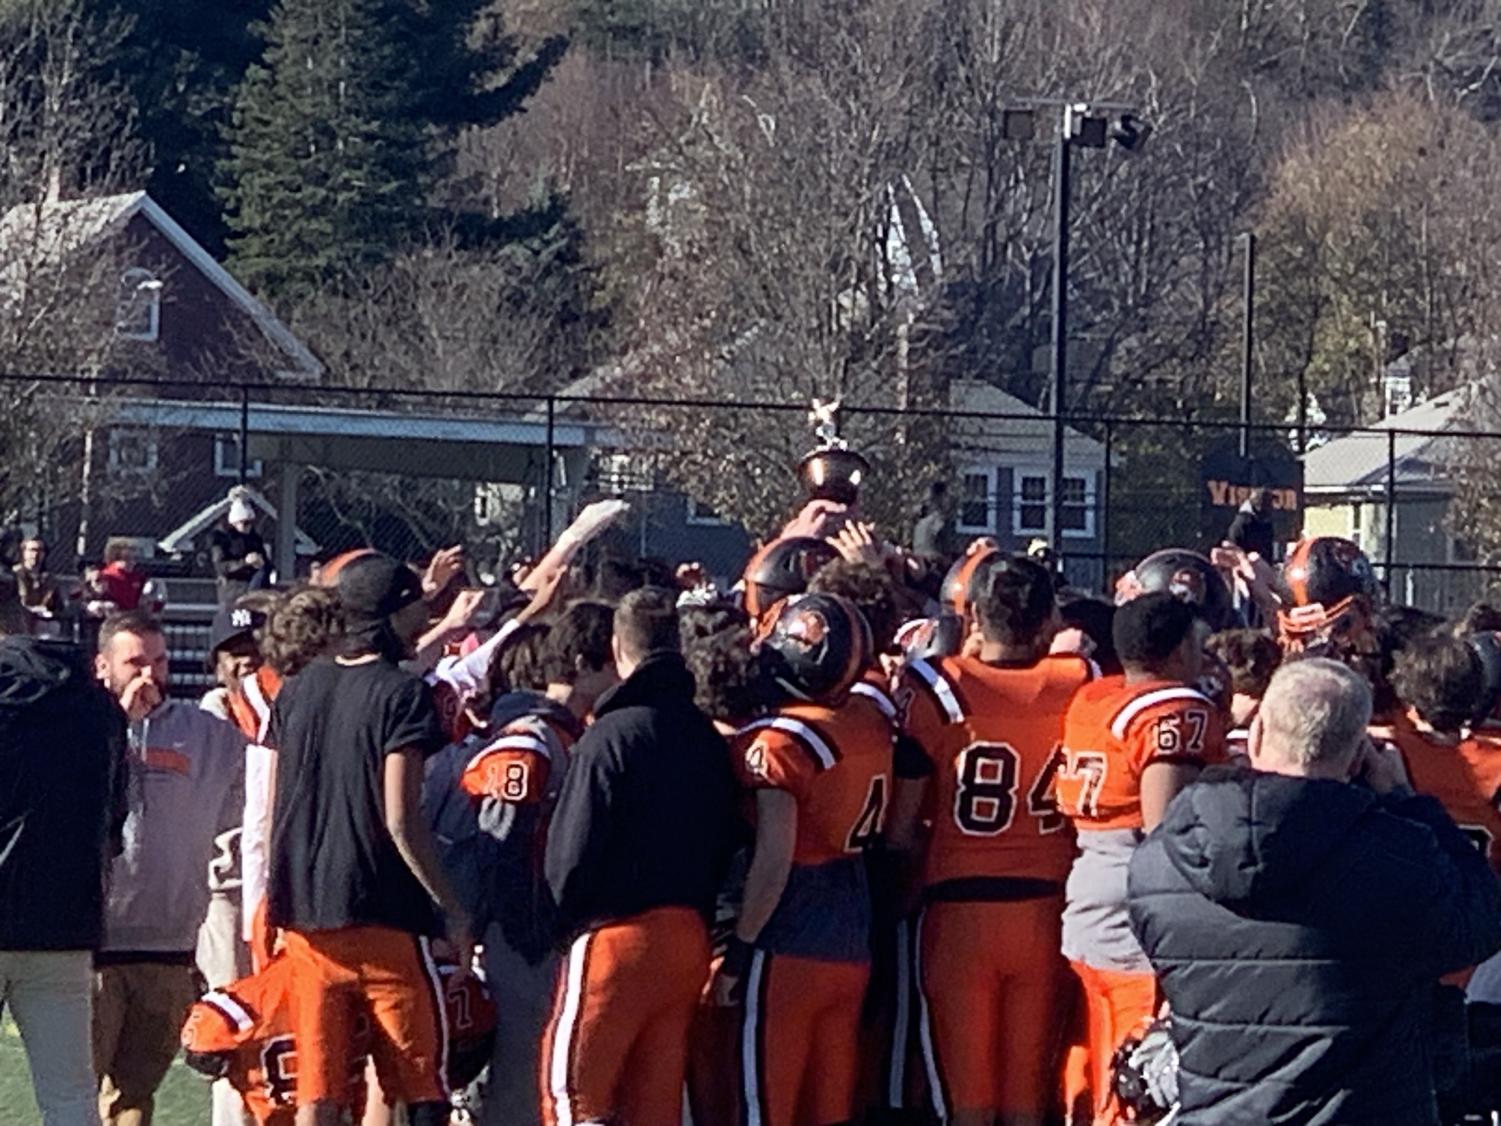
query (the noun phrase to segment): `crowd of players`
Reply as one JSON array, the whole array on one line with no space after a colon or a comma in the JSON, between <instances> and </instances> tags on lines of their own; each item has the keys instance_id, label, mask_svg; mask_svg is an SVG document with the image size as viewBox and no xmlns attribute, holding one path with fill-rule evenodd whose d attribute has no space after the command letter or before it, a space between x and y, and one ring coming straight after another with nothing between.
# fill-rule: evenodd
<instances>
[{"instance_id":1,"label":"crowd of players","mask_svg":"<svg viewBox=\"0 0 1501 1126\"><path fill-rule=\"evenodd\" d=\"M1162 978L1132 924L1130 859L1200 772L1253 760L1258 708L1280 664L1331 659L1361 675L1374 699L1369 741L1350 778L1432 794L1501 872L1501 740L1489 731L1501 690L1501 614L1479 606L1458 623L1383 603L1369 563L1352 542L1324 537L1299 542L1281 568L1236 548L1158 551L1121 578L1112 601L1066 587L1046 550L1020 556L979 540L954 561L902 551L834 505L813 504L752 558L739 583L720 591L695 569L590 556L583 550L617 512L595 505L527 572L509 606L459 591L460 553L444 553L424 574L370 551L337 558L307 587L245 595L216 627L213 657L223 686L205 704L243 736L239 901L228 971L178 1021L188 1062L237 1092L258 1124L378 1121L397 1102L416 1126L467 1115L493 1126L729 1126L838 1126L855 1122L1023 1126L1163 1120L1173 1098L1142 1046L1168 1042ZM161 706L150 652L108 684L137 725ZM165 652L147 616L105 623L99 669L108 681L116 643ZM1321 1121L1317 1090L1288 1121ZM132 741L131 774L160 765ZM1453 977L1485 1000L1490 974Z\"/></svg>"}]
</instances>

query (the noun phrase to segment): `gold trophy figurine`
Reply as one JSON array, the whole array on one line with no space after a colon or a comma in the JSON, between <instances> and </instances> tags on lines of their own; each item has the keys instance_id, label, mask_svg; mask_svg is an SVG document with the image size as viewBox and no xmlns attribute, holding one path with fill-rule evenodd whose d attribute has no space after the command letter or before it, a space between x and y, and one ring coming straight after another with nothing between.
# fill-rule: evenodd
<instances>
[{"instance_id":1,"label":"gold trophy figurine","mask_svg":"<svg viewBox=\"0 0 1501 1126\"><path fill-rule=\"evenodd\" d=\"M849 505L858 504L860 486L871 465L861 454L850 449L847 441L838 436L838 413L841 402L814 399L809 416L820 444L801 459L797 471L810 500L822 499Z\"/></svg>"}]
</instances>

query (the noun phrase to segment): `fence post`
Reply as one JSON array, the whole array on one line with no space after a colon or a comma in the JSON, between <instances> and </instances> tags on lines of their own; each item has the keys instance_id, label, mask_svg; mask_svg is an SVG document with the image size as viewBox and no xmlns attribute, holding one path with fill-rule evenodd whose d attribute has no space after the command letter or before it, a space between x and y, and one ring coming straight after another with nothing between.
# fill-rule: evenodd
<instances>
[{"instance_id":1,"label":"fence post","mask_svg":"<svg viewBox=\"0 0 1501 1126\"><path fill-rule=\"evenodd\" d=\"M1101 588L1108 593L1111 588L1110 582L1111 542L1111 496L1113 441L1113 423L1107 419L1104 432L1104 464L1102 476L1100 511L1101 530L1100 537L1100 548L1102 560Z\"/></svg>"},{"instance_id":2,"label":"fence post","mask_svg":"<svg viewBox=\"0 0 1501 1126\"><path fill-rule=\"evenodd\" d=\"M545 552L553 542L553 515L556 445L555 426L556 401L550 393L546 401L546 423L544 481L543 495L544 505L542 526L543 532L541 551Z\"/></svg>"},{"instance_id":3,"label":"fence post","mask_svg":"<svg viewBox=\"0 0 1501 1126\"><path fill-rule=\"evenodd\" d=\"M1393 592L1392 579L1395 555L1396 503L1396 434L1394 430L1388 430L1387 437L1386 510L1385 515L1385 551L1384 555L1385 575L1388 597Z\"/></svg>"},{"instance_id":4,"label":"fence post","mask_svg":"<svg viewBox=\"0 0 1501 1126\"><path fill-rule=\"evenodd\" d=\"M238 482L241 487L246 486L248 479L249 393L248 387L242 383L240 387L240 410L238 444L239 448L238 471Z\"/></svg>"}]
</instances>

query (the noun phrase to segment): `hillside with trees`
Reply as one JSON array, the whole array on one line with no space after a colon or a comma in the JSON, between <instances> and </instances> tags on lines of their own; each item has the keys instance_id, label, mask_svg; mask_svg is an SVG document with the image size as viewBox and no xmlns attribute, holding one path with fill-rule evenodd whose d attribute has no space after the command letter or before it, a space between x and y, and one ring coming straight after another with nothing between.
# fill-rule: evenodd
<instances>
[{"instance_id":1,"label":"hillside with trees","mask_svg":"<svg viewBox=\"0 0 1501 1126\"><path fill-rule=\"evenodd\" d=\"M1290 420L1305 396L1333 426L1378 419L1383 365L1410 353L1417 395L1432 395L1460 382L1497 335L1494 275L1500 262L1501 0L508 0L238 0L197 21L163 0L2 0L0 10L0 205L143 185L307 339L335 380L361 386L549 392L593 372L612 394L802 402L817 396L882 407L940 404L950 378L982 377L1035 404L1045 396L1052 179L1050 146L1006 139L1002 112L1034 95L1128 106L1153 129L1144 148L1081 151L1075 159L1070 412L1232 418L1240 319L1237 235L1254 229L1262 242L1258 315L1259 420ZM785 465L808 440L800 415L647 418L744 471L729 475L690 455L676 469L708 481L706 498L731 515L755 510L763 463ZM924 463L906 426L856 418L864 442L899 469ZM68 366L51 341L22 341L10 322L0 326L0 367Z\"/></svg>"}]
</instances>

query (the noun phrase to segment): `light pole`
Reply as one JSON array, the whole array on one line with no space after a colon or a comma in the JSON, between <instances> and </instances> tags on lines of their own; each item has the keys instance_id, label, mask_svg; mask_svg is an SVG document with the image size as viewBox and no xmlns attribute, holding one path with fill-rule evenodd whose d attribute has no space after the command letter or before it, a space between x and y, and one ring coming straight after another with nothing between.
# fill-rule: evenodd
<instances>
[{"instance_id":1,"label":"light pole","mask_svg":"<svg viewBox=\"0 0 1501 1126\"><path fill-rule=\"evenodd\" d=\"M1051 539L1055 550L1063 556L1063 539L1068 323L1068 274L1069 270L1072 148L1104 148L1112 136L1128 153L1140 150L1153 128L1134 114L1133 107L1121 104L1078 102L1060 99L1026 99L1016 107L1002 111L1002 136L1014 140L1031 140L1036 134L1036 111L1047 108L1058 113L1054 142L1053 209L1049 405L1052 421Z\"/></svg>"}]
</instances>

